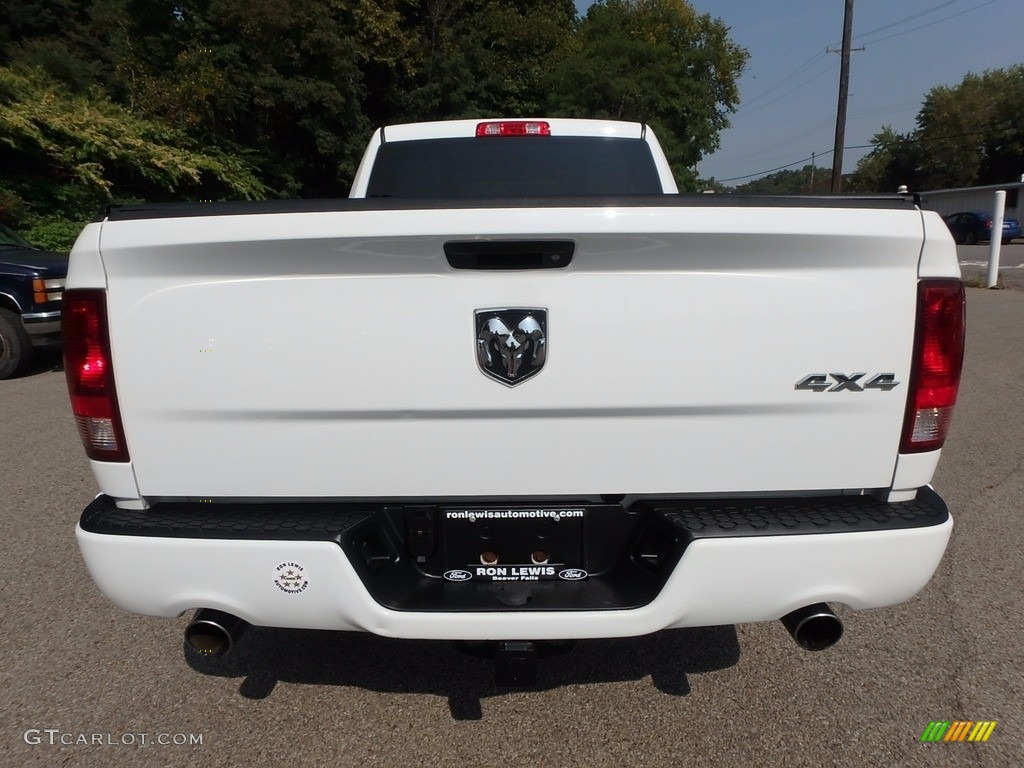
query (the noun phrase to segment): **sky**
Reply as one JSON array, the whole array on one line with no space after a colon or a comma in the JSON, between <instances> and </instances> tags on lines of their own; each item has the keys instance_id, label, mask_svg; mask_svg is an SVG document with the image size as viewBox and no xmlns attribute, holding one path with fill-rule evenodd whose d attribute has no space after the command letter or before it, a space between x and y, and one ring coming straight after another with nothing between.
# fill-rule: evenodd
<instances>
[{"instance_id":1,"label":"sky","mask_svg":"<svg viewBox=\"0 0 1024 768\"><path fill-rule=\"evenodd\" d=\"M841 48L845 0L688 0L696 10L722 20L729 27L731 40L748 50L750 56L740 83L741 100L729 128L722 132L720 149L703 159L697 168L701 176L735 186L783 167L800 168L811 163L812 152L817 166L831 169L838 96L840 55L826 50ZM887 124L901 134L912 130L924 96L933 86L956 86L966 74L1024 63L1024 8L1019 0L854 0L852 48L865 48L852 54L843 172L852 172L874 134ZM583 16L592 2L576 0L576 8Z\"/></svg>"}]
</instances>

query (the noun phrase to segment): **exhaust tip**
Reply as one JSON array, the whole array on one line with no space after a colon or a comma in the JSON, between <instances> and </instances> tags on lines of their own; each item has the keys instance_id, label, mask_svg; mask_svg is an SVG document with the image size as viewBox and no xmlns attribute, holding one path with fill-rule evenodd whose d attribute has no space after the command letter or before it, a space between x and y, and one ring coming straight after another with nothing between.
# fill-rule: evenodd
<instances>
[{"instance_id":1,"label":"exhaust tip","mask_svg":"<svg viewBox=\"0 0 1024 768\"><path fill-rule=\"evenodd\" d=\"M807 651L820 651L832 646L843 636L843 623L825 603L819 603L798 609L782 617L781 621L798 645Z\"/></svg>"},{"instance_id":2,"label":"exhaust tip","mask_svg":"<svg viewBox=\"0 0 1024 768\"><path fill-rule=\"evenodd\" d=\"M222 611L211 609L200 609L185 630L184 639L188 646L201 655L206 656L218 656L228 653L248 626L244 620Z\"/></svg>"}]
</instances>

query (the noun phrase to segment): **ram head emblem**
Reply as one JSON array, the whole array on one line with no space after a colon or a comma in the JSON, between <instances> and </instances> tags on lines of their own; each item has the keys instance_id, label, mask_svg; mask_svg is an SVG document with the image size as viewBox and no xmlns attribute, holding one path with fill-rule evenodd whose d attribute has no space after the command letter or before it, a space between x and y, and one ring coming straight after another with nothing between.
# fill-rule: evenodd
<instances>
[{"instance_id":1,"label":"ram head emblem","mask_svg":"<svg viewBox=\"0 0 1024 768\"><path fill-rule=\"evenodd\" d=\"M509 386L514 386L538 373L544 365L546 354L547 332L547 310L530 308L510 308L475 310L475 324L477 343L477 358L480 369L488 376Z\"/></svg>"}]
</instances>

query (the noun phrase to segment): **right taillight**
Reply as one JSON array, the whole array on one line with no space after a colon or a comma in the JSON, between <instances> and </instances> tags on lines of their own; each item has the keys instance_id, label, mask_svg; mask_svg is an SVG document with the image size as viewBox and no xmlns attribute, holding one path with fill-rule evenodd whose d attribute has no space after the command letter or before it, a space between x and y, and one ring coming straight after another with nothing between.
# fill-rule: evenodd
<instances>
[{"instance_id":1,"label":"right taillight","mask_svg":"<svg viewBox=\"0 0 1024 768\"><path fill-rule=\"evenodd\" d=\"M129 460L114 386L104 290L76 289L65 292L62 310L62 340L65 371L73 414L87 454L92 460L113 462L125 462Z\"/></svg>"},{"instance_id":2,"label":"right taillight","mask_svg":"<svg viewBox=\"0 0 1024 768\"><path fill-rule=\"evenodd\" d=\"M962 282L958 280L937 279L920 281L918 288L918 302L916 331L910 380L910 389L901 444L901 453L914 453L941 449L947 433L958 392L962 368L965 336L965 294Z\"/></svg>"}]
</instances>

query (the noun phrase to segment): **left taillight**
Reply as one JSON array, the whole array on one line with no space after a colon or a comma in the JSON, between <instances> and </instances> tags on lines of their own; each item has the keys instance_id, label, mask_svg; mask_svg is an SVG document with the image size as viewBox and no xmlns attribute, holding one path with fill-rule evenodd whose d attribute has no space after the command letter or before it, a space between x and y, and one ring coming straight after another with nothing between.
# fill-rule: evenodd
<instances>
[{"instance_id":1,"label":"left taillight","mask_svg":"<svg viewBox=\"0 0 1024 768\"><path fill-rule=\"evenodd\" d=\"M62 338L64 365L72 409L81 438L87 454L91 459L109 462L125 462L129 460L114 384L104 291L91 289L76 289L65 292L62 313Z\"/></svg>"}]
</instances>

